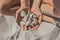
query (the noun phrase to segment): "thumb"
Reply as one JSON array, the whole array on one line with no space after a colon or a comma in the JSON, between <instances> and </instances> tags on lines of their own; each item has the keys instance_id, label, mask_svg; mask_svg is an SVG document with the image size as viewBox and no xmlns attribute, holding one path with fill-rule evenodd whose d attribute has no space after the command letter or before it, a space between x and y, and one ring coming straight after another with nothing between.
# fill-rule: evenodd
<instances>
[{"instance_id":1,"label":"thumb","mask_svg":"<svg viewBox=\"0 0 60 40\"><path fill-rule=\"evenodd\" d=\"M22 9L20 9L16 11L16 22L18 20L19 14L20 13Z\"/></svg>"}]
</instances>

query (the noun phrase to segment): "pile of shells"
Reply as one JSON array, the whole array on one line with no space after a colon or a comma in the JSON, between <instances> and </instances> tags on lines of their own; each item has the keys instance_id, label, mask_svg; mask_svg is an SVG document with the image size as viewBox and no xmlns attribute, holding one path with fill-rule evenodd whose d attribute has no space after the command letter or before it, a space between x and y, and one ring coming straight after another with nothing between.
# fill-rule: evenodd
<instances>
[{"instance_id":1,"label":"pile of shells","mask_svg":"<svg viewBox=\"0 0 60 40\"><path fill-rule=\"evenodd\" d=\"M20 15L23 19L24 20L20 22L22 22L24 26L29 27L34 26L38 24L38 21L36 15L35 15L32 13L27 13L24 11L23 10L20 14Z\"/></svg>"}]
</instances>

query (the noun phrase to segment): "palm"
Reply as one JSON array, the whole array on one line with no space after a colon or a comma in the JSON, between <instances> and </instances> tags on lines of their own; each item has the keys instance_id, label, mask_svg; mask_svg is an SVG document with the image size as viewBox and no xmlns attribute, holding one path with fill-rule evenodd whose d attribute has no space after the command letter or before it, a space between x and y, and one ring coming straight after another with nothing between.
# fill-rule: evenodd
<instances>
[{"instance_id":1,"label":"palm","mask_svg":"<svg viewBox=\"0 0 60 40\"><path fill-rule=\"evenodd\" d=\"M24 19L19 16L21 15L19 15L22 10L26 9L27 8L22 8L21 6L21 8L17 10L16 15L16 21L18 21L19 20L19 23L22 30L25 30L27 28L24 26L23 25L20 21L22 21ZM20 20L18 19L22 19ZM19 17L20 17L21 18L19 18Z\"/></svg>"},{"instance_id":2,"label":"palm","mask_svg":"<svg viewBox=\"0 0 60 40\"><path fill-rule=\"evenodd\" d=\"M30 11L32 12L37 16L39 24L32 28L34 30L36 30L41 22L42 18L42 14L41 14L40 10L35 8L34 10L34 8Z\"/></svg>"}]
</instances>

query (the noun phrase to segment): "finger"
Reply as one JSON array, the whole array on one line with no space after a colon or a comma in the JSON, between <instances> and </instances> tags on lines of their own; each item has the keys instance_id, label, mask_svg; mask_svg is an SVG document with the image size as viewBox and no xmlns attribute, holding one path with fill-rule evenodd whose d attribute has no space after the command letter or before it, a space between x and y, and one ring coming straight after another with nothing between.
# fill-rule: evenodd
<instances>
[{"instance_id":1,"label":"finger","mask_svg":"<svg viewBox=\"0 0 60 40\"><path fill-rule=\"evenodd\" d=\"M24 30L27 30L27 28L28 27L24 26Z\"/></svg>"},{"instance_id":2,"label":"finger","mask_svg":"<svg viewBox=\"0 0 60 40\"><path fill-rule=\"evenodd\" d=\"M32 29L35 30L38 28L38 25L37 25Z\"/></svg>"},{"instance_id":3,"label":"finger","mask_svg":"<svg viewBox=\"0 0 60 40\"><path fill-rule=\"evenodd\" d=\"M23 17L21 20L22 21L24 21Z\"/></svg>"},{"instance_id":4,"label":"finger","mask_svg":"<svg viewBox=\"0 0 60 40\"><path fill-rule=\"evenodd\" d=\"M40 17L42 15L40 11L37 11L36 15L37 13L37 17Z\"/></svg>"},{"instance_id":5,"label":"finger","mask_svg":"<svg viewBox=\"0 0 60 40\"><path fill-rule=\"evenodd\" d=\"M16 21L17 21L19 16L19 12L21 12L21 9L19 9L18 11L17 9L16 16Z\"/></svg>"},{"instance_id":6,"label":"finger","mask_svg":"<svg viewBox=\"0 0 60 40\"><path fill-rule=\"evenodd\" d=\"M36 16L39 17L41 15L37 13Z\"/></svg>"},{"instance_id":7,"label":"finger","mask_svg":"<svg viewBox=\"0 0 60 40\"><path fill-rule=\"evenodd\" d=\"M39 25L42 21L42 17L41 15L38 19Z\"/></svg>"},{"instance_id":8,"label":"finger","mask_svg":"<svg viewBox=\"0 0 60 40\"><path fill-rule=\"evenodd\" d=\"M22 23L20 23L20 26L23 31L24 29L24 27Z\"/></svg>"}]
</instances>

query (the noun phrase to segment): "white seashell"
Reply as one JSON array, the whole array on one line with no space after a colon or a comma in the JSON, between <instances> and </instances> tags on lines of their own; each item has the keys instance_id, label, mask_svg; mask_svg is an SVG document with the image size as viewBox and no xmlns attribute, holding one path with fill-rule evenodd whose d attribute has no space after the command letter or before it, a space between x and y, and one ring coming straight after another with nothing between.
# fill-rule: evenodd
<instances>
[{"instance_id":1,"label":"white seashell","mask_svg":"<svg viewBox=\"0 0 60 40\"><path fill-rule=\"evenodd\" d=\"M33 22L31 24L32 26L37 24L37 22L38 22L36 18L33 18Z\"/></svg>"},{"instance_id":2,"label":"white seashell","mask_svg":"<svg viewBox=\"0 0 60 40\"><path fill-rule=\"evenodd\" d=\"M28 18L28 15L24 17L24 22L27 22Z\"/></svg>"},{"instance_id":3,"label":"white seashell","mask_svg":"<svg viewBox=\"0 0 60 40\"><path fill-rule=\"evenodd\" d=\"M30 18L32 18L33 14L30 14Z\"/></svg>"},{"instance_id":4,"label":"white seashell","mask_svg":"<svg viewBox=\"0 0 60 40\"><path fill-rule=\"evenodd\" d=\"M31 21L27 21L29 22L26 22L26 26L29 26L31 23Z\"/></svg>"},{"instance_id":5,"label":"white seashell","mask_svg":"<svg viewBox=\"0 0 60 40\"><path fill-rule=\"evenodd\" d=\"M26 15L26 14L23 10L21 13L21 17L25 17Z\"/></svg>"}]
</instances>

